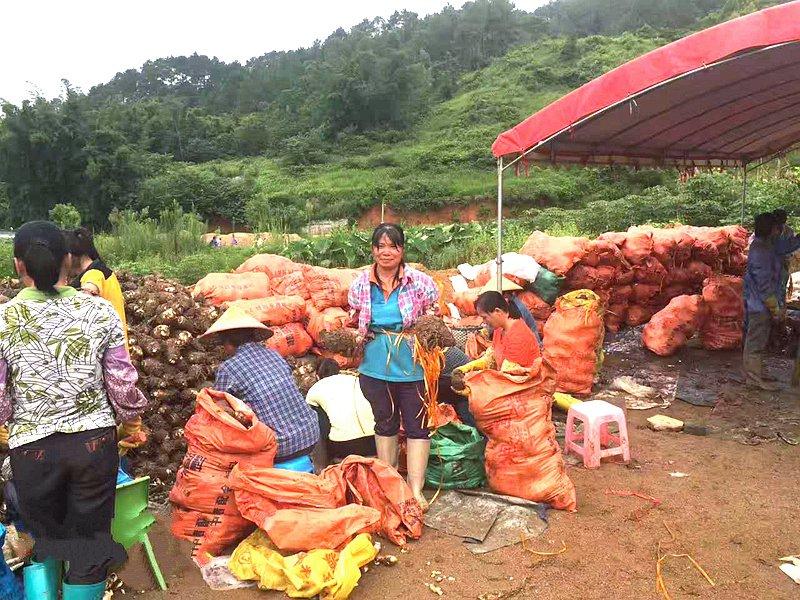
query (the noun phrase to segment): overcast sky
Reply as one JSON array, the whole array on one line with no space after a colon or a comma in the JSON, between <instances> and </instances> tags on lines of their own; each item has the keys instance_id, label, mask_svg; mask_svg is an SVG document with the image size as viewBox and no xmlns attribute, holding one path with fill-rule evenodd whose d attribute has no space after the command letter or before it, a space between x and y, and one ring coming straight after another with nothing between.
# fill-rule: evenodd
<instances>
[{"instance_id":1,"label":"overcast sky","mask_svg":"<svg viewBox=\"0 0 800 600\"><path fill-rule=\"evenodd\" d=\"M310 45L317 39L324 39L338 27L349 28L364 19L379 16L388 17L396 10L406 9L424 15L437 12L449 2L443 0L96 0L12 0L2 4L3 29L0 39L0 98L17 103L39 89L47 98L60 95L62 78L87 92L92 85L108 81L118 72L139 67L147 60L173 55L204 54L226 61L243 61L271 50L287 50ZM548 0L516 0L516 7L530 11ZM460 8L464 1L456 0L452 4Z\"/></svg>"}]
</instances>

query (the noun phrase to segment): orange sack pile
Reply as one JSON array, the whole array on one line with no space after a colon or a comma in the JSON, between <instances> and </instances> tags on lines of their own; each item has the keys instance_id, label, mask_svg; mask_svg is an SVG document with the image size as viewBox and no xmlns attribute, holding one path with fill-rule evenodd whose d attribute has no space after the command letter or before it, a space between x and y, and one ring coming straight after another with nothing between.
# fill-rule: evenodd
<instances>
[{"instance_id":1,"label":"orange sack pile","mask_svg":"<svg viewBox=\"0 0 800 600\"><path fill-rule=\"evenodd\" d=\"M561 392L586 395L591 393L595 375L599 366L601 351L605 333L601 301L597 294L589 290L578 290L559 297L555 304L555 311L544 325L544 357L557 372L557 390Z\"/></svg>"},{"instance_id":2,"label":"orange sack pile","mask_svg":"<svg viewBox=\"0 0 800 600\"><path fill-rule=\"evenodd\" d=\"M303 271L310 298L317 310L321 311L331 307L345 308L348 304L348 295L350 286L359 275L360 271L352 269L330 269L319 267L305 266Z\"/></svg>"},{"instance_id":3,"label":"orange sack pile","mask_svg":"<svg viewBox=\"0 0 800 600\"><path fill-rule=\"evenodd\" d=\"M240 300L230 303L229 307L238 307L257 320L268 325L282 325L302 321L306 315L306 303L301 296L272 296L272 297L250 300Z\"/></svg>"},{"instance_id":4,"label":"orange sack pile","mask_svg":"<svg viewBox=\"0 0 800 600\"><path fill-rule=\"evenodd\" d=\"M279 255L269 254L259 254L249 258L241 265L236 269L236 273L259 272L267 274L271 279L274 278L282 277L292 272L300 270L301 266L289 259Z\"/></svg>"},{"instance_id":5,"label":"orange sack pile","mask_svg":"<svg viewBox=\"0 0 800 600\"><path fill-rule=\"evenodd\" d=\"M485 464L488 481L492 490L499 493L550 504L553 508L576 511L576 491L566 472L552 421L552 407L555 379L553 369L541 358L537 358L532 368L522 370L516 375L493 370L485 370L466 374L465 381L469 390L469 404L479 429L489 438L485 451Z\"/></svg>"},{"instance_id":6,"label":"orange sack pile","mask_svg":"<svg viewBox=\"0 0 800 600\"><path fill-rule=\"evenodd\" d=\"M271 328L274 335L264 342L265 346L277 352L285 358L290 356L299 357L303 356L309 352L313 345L313 341L301 323L288 323L288 324Z\"/></svg>"},{"instance_id":7,"label":"orange sack pile","mask_svg":"<svg viewBox=\"0 0 800 600\"><path fill-rule=\"evenodd\" d=\"M192 556L202 564L231 544L239 541L252 530L252 524L241 515L233 494L227 483L228 474L235 464L245 464L262 468L272 467L277 450L277 443L273 431L259 421L251 409L243 402L228 394L205 388L198 394L195 413L186 424L184 433L188 446L187 452L169 496L173 506L171 531L175 536L193 542ZM246 426L225 409L234 411L250 424Z\"/></svg>"},{"instance_id":8,"label":"orange sack pile","mask_svg":"<svg viewBox=\"0 0 800 600\"><path fill-rule=\"evenodd\" d=\"M268 297L271 293L269 277L263 273L212 273L207 275L196 284L193 293L194 297L205 297L213 304L218 306L224 303L239 300L254 299Z\"/></svg>"},{"instance_id":9,"label":"orange sack pile","mask_svg":"<svg viewBox=\"0 0 800 600\"><path fill-rule=\"evenodd\" d=\"M673 354L687 343L705 321L708 311L706 304L701 295L682 295L672 299L666 307L653 316L643 330L642 339L645 346L654 353L661 356L668 356Z\"/></svg>"},{"instance_id":10,"label":"orange sack pile","mask_svg":"<svg viewBox=\"0 0 800 600\"><path fill-rule=\"evenodd\" d=\"M520 253L533 257L540 264L560 276L564 276L573 266L584 258L588 254L589 239L581 237L554 237L539 231L534 231L522 247Z\"/></svg>"},{"instance_id":11,"label":"orange sack pile","mask_svg":"<svg viewBox=\"0 0 800 600\"><path fill-rule=\"evenodd\" d=\"M344 545L360 532L377 532L398 545L404 545L407 538L418 539L422 532L422 512L405 480L390 466L376 459L351 456L340 463L329 467L319 476L308 474L242 465L232 471L229 482L243 515L265 531L278 549L289 551L306 551L319 548L335 549Z\"/></svg>"}]
</instances>

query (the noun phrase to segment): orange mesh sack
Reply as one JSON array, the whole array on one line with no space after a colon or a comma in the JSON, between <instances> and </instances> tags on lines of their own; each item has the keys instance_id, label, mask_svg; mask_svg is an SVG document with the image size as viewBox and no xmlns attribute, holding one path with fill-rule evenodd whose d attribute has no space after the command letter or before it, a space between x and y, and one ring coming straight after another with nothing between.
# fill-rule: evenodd
<instances>
[{"instance_id":1,"label":"orange mesh sack","mask_svg":"<svg viewBox=\"0 0 800 600\"><path fill-rule=\"evenodd\" d=\"M236 273L259 272L267 274L271 278L275 278L282 277L290 273L301 270L301 266L289 259L279 255L267 254L258 254L248 259L236 269Z\"/></svg>"},{"instance_id":2,"label":"orange mesh sack","mask_svg":"<svg viewBox=\"0 0 800 600\"><path fill-rule=\"evenodd\" d=\"M243 310L249 315L261 322L268 325L281 325L302 321L306 315L306 304L301 296L273 296L272 297L250 300L240 300L230 303L229 307L237 307Z\"/></svg>"},{"instance_id":3,"label":"orange mesh sack","mask_svg":"<svg viewBox=\"0 0 800 600\"><path fill-rule=\"evenodd\" d=\"M219 515L184 509L174 505L171 512L171 532L176 538L188 540L192 543L191 557L201 566L205 565L215 556L220 555L223 551L240 542L256 528L250 521L239 515Z\"/></svg>"},{"instance_id":4,"label":"orange mesh sack","mask_svg":"<svg viewBox=\"0 0 800 600\"><path fill-rule=\"evenodd\" d=\"M607 306L604 313L604 324L606 329L613 332L618 332L626 320L629 305L627 301L617 302L616 303L612 301Z\"/></svg>"},{"instance_id":5,"label":"orange mesh sack","mask_svg":"<svg viewBox=\"0 0 800 600\"><path fill-rule=\"evenodd\" d=\"M632 328L647 323L658 311L660 307L653 305L644 305L636 303L631 303L628 307L625 317L625 323Z\"/></svg>"},{"instance_id":6,"label":"orange mesh sack","mask_svg":"<svg viewBox=\"0 0 800 600\"><path fill-rule=\"evenodd\" d=\"M560 276L566 275L569 270L586 256L589 243L588 238L578 237L552 237L545 233L536 230L529 237L519 253L531 256L541 265Z\"/></svg>"},{"instance_id":7,"label":"orange mesh sack","mask_svg":"<svg viewBox=\"0 0 800 600\"><path fill-rule=\"evenodd\" d=\"M587 290L579 290L560 297L556 300L555 311L544 325L544 356L557 373L557 391L585 395L590 394L598 366L604 335L603 311L600 299L594 292Z\"/></svg>"},{"instance_id":8,"label":"orange mesh sack","mask_svg":"<svg viewBox=\"0 0 800 600\"><path fill-rule=\"evenodd\" d=\"M480 288L475 288L456 293L453 300L454 305L455 305L462 317L467 316L472 316L477 315L477 310L475 304L481 293Z\"/></svg>"},{"instance_id":9,"label":"orange mesh sack","mask_svg":"<svg viewBox=\"0 0 800 600\"><path fill-rule=\"evenodd\" d=\"M321 311L311 308L308 312L308 319L306 327L309 334L315 343L319 344L321 333L335 331L344 328L350 319L349 315L344 309L337 307L332 307Z\"/></svg>"},{"instance_id":10,"label":"orange mesh sack","mask_svg":"<svg viewBox=\"0 0 800 600\"><path fill-rule=\"evenodd\" d=\"M621 248L623 255L627 261L634 265L640 264L653 253L653 236L651 232L645 229L635 227L631 227L626 235L625 241Z\"/></svg>"},{"instance_id":11,"label":"orange mesh sack","mask_svg":"<svg viewBox=\"0 0 800 600\"><path fill-rule=\"evenodd\" d=\"M540 297L533 292L529 291L519 292L517 296L520 300L537 320L545 320L549 317L553 310L553 307L540 298Z\"/></svg>"},{"instance_id":12,"label":"orange mesh sack","mask_svg":"<svg viewBox=\"0 0 800 600\"><path fill-rule=\"evenodd\" d=\"M273 336L265 341L264 345L269 348L276 351L285 358L290 356L299 357L306 355L313 346L313 341L301 323L289 323L285 325L272 328Z\"/></svg>"},{"instance_id":13,"label":"orange mesh sack","mask_svg":"<svg viewBox=\"0 0 800 600\"><path fill-rule=\"evenodd\" d=\"M303 271L310 298L317 310L321 311L327 308L334 307L345 308L348 304L348 295L350 286L359 275L361 271L349 269L330 269L306 266Z\"/></svg>"},{"instance_id":14,"label":"orange mesh sack","mask_svg":"<svg viewBox=\"0 0 800 600\"><path fill-rule=\"evenodd\" d=\"M744 307L742 291L743 281L741 277L716 275L705 280L702 295L708 306L710 315L703 325L701 331L701 342L704 348L711 350L731 350L741 347L743 340Z\"/></svg>"},{"instance_id":15,"label":"orange mesh sack","mask_svg":"<svg viewBox=\"0 0 800 600\"><path fill-rule=\"evenodd\" d=\"M532 367L513 374L492 370L484 370L467 374L465 380L469 390L469 403L478 427L489 439L485 451L485 466L489 485L494 492L550 504L553 508L576 511L576 494L574 486L566 473L551 417L555 384L554 373L545 360L537 358Z\"/></svg>"},{"instance_id":16,"label":"orange mesh sack","mask_svg":"<svg viewBox=\"0 0 800 600\"><path fill-rule=\"evenodd\" d=\"M212 273L201 279L195 286L193 293L195 297L205 297L213 304L218 306L226 302L241 300L263 298L271 294L269 278L265 273Z\"/></svg>"},{"instance_id":17,"label":"orange mesh sack","mask_svg":"<svg viewBox=\"0 0 800 600\"><path fill-rule=\"evenodd\" d=\"M661 356L670 356L685 345L704 321L707 314L707 308L701 295L683 295L672 299L666 307L653 316L643 330L642 339L645 346L654 353Z\"/></svg>"},{"instance_id":18,"label":"orange mesh sack","mask_svg":"<svg viewBox=\"0 0 800 600\"><path fill-rule=\"evenodd\" d=\"M422 535L423 523L422 511L405 479L391 466L375 458L368 458L351 455L338 464L330 466L322 472L321 477L338 485L339 493L344 495L346 503L357 503L377 509L381 515L379 533L398 546L405 545L407 539L418 539Z\"/></svg>"},{"instance_id":19,"label":"orange mesh sack","mask_svg":"<svg viewBox=\"0 0 800 600\"><path fill-rule=\"evenodd\" d=\"M310 296L302 270L298 266L298 270L293 271L283 276L275 276L270 279L271 292L276 295L291 296L300 296L305 300L309 300Z\"/></svg>"},{"instance_id":20,"label":"orange mesh sack","mask_svg":"<svg viewBox=\"0 0 800 600\"><path fill-rule=\"evenodd\" d=\"M624 258L618 246L612 241L598 238L589 242L587 246L587 253L581 262L586 265L596 267L602 265L617 267L621 266L624 262Z\"/></svg>"},{"instance_id":21,"label":"orange mesh sack","mask_svg":"<svg viewBox=\"0 0 800 600\"><path fill-rule=\"evenodd\" d=\"M338 486L315 475L275 469L261 469L244 466L233 470L228 481L245 517L264 531L279 550L287 552L301 552L319 548L336 549L346 544L358 533L372 533L378 530L381 515L379 511L373 508L356 504L346 504Z\"/></svg>"},{"instance_id":22,"label":"orange mesh sack","mask_svg":"<svg viewBox=\"0 0 800 600\"><path fill-rule=\"evenodd\" d=\"M670 278L667 270L655 256L647 256L637 265L633 267L635 283L648 283L657 285L661 285Z\"/></svg>"},{"instance_id":23,"label":"orange mesh sack","mask_svg":"<svg viewBox=\"0 0 800 600\"><path fill-rule=\"evenodd\" d=\"M351 456L340 463L327 468L320 476L273 469L264 469L243 465L233 470L229 480L242 514L267 532L278 548L296 551L339 547L359 532L378 532L396 544L403 545L408 537L418 539L422 532L422 512L405 480L392 467L375 459Z\"/></svg>"},{"instance_id":24,"label":"orange mesh sack","mask_svg":"<svg viewBox=\"0 0 800 600\"><path fill-rule=\"evenodd\" d=\"M252 525L242 517L227 482L228 473L236 464L248 464L264 467L272 467L277 449L277 443L273 431L260 422L246 404L229 394L206 388L197 395L195 412L186 424L184 432L188 445L188 450L169 496L172 505L172 532L177 537L191 541L193 545L192 557L203 563L211 556L219 553L231 544L239 541L252 530Z\"/></svg>"},{"instance_id":25,"label":"orange mesh sack","mask_svg":"<svg viewBox=\"0 0 800 600\"><path fill-rule=\"evenodd\" d=\"M709 307L711 314L716 317L738 319L743 320L744 316L743 291L743 279L737 276L715 275L704 281L702 295Z\"/></svg>"}]
</instances>

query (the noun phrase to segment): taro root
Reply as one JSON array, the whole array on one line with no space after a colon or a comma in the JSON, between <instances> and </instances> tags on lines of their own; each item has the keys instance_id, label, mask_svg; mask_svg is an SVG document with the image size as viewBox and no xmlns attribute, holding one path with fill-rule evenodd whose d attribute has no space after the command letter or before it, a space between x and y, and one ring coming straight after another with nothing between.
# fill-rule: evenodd
<instances>
[{"instance_id":1,"label":"taro root","mask_svg":"<svg viewBox=\"0 0 800 600\"><path fill-rule=\"evenodd\" d=\"M204 352L189 352L186 356L187 362L191 365L206 365L211 364L211 357L207 352L203 351Z\"/></svg>"},{"instance_id":2,"label":"taro root","mask_svg":"<svg viewBox=\"0 0 800 600\"><path fill-rule=\"evenodd\" d=\"M419 318L412 329L412 332L416 337L422 347L429 351L435 348L444 348L451 347L456 345L455 339L452 333L442 320L434 316L425 315Z\"/></svg>"},{"instance_id":3,"label":"taro root","mask_svg":"<svg viewBox=\"0 0 800 600\"><path fill-rule=\"evenodd\" d=\"M358 344L355 330L348 329L340 329L333 331L324 331L320 333L319 346L325 350L348 357L354 357L358 348Z\"/></svg>"},{"instance_id":4,"label":"taro root","mask_svg":"<svg viewBox=\"0 0 800 600\"><path fill-rule=\"evenodd\" d=\"M181 359L181 353L182 347L178 340L174 339L166 339L164 343L164 355L166 362L172 365L176 365Z\"/></svg>"},{"instance_id":5,"label":"taro root","mask_svg":"<svg viewBox=\"0 0 800 600\"><path fill-rule=\"evenodd\" d=\"M169 326L165 325L157 325L152 332L154 338L158 338L166 340L170 338L172 334Z\"/></svg>"},{"instance_id":6,"label":"taro root","mask_svg":"<svg viewBox=\"0 0 800 600\"><path fill-rule=\"evenodd\" d=\"M142 362L142 370L148 375L158 377L162 377L165 373L165 368L162 362L154 358L145 358Z\"/></svg>"},{"instance_id":7,"label":"taro root","mask_svg":"<svg viewBox=\"0 0 800 600\"><path fill-rule=\"evenodd\" d=\"M179 330L176 334L175 338L182 347L187 346L194 338L193 334L189 331L185 330Z\"/></svg>"},{"instance_id":8,"label":"taro root","mask_svg":"<svg viewBox=\"0 0 800 600\"><path fill-rule=\"evenodd\" d=\"M144 357L144 353L141 347L135 344L130 344L130 355L132 360L137 361L141 361Z\"/></svg>"},{"instance_id":9,"label":"taro root","mask_svg":"<svg viewBox=\"0 0 800 600\"><path fill-rule=\"evenodd\" d=\"M159 356L162 352L162 347L160 342L147 335L139 334L137 338L139 345L142 349L145 355L150 357Z\"/></svg>"},{"instance_id":10,"label":"taro root","mask_svg":"<svg viewBox=\"0 0 800 600\"><path fill-rule=\"evenodd\" d=\"M195 402L196 396L198 390L186 387L185 387L179 391L179 397L182 403L186 404L190 404Z\"/></svg>"}]
</instances>

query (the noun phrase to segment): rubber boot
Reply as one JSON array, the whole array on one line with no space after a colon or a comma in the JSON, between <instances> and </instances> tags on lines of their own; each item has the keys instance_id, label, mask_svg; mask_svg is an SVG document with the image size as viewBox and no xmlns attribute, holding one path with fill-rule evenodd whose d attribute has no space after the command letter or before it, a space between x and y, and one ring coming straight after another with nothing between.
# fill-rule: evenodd
<instances>
[{"instance_id":1,"label":"rubber boot","mask_svg":"<svg viewBox=\"0 0 800 600\"><path fill-rule=\"evenodd\" d=\"M376 435L375 438L377 455L378 459L390 465L396 469L398 465L398 436L382 436Z\"/></svg>"},{"instance_id":2,"label":"rubber boot","mask_svg":"<svg viewBox=\"0 0 800 600\"><path fill-rule=\"evenodd\" d=\"M62 590L62 600L103 600L106 587L106 581L94 584L70 584L64 583Z\"/></svg>"},{"instance_id":3,"label":"rubber boot","mask_svg":"<svg viewBox=\"0 0 800 600\"><path fill-rule=\"evenodd\" d=\"M407 442L407 480L415 497L419 503L423 511L426 512L429 505L423 493L423 489L425 484L425 477L430 451L430 440L410 439Z\"/></svg>"},{"instance_id":4,"label":"rubber boot","mask_svg":"<svg viewBox=\"0 0 800 600\"><path fill-rule=\"evenodd\" d=\"M746 386L766 391L776 391L782 389L778 383L767 381L762 377L763 367L762 356L755 354L744 354L743 359L743 365L745 374Z\"/></svg>"},{"instance_id":5,"label":"rubber boot","mask_svg":"<svg viewBox=\"0 0 800 600\"><path fill-rule=\"evenodd\" d=\"M31 564L23 569L23 576L25 595L26 600L57 600L61 582L62 568L62 563L52 558L49 558L42 562L31 561Z\"/></svg>"}]
</instances>

